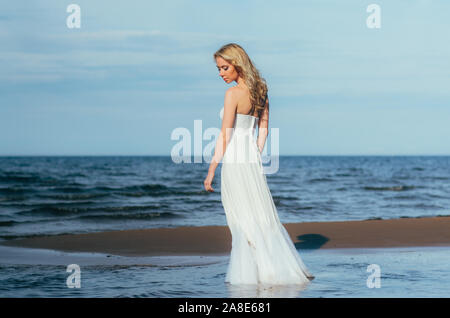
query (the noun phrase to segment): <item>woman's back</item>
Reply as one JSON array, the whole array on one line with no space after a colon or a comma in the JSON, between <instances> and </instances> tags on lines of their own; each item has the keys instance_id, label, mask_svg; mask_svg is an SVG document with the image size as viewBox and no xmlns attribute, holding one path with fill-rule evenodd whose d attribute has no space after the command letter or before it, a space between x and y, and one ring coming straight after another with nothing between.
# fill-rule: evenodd
<instances>
[{"instance_id":1,"label":"woman's back","mask_svg":"<svg viewBox=\"0 0 450 318\"><path fill-rule=\"evenodd\" d=\"M267 94L264 105L264 108L259 116L257 109L255 107L252 114L249 114L252 108L252 106L249 89L245 86L240 86L236 85L233 88L237 94L238 98L236 114L248 115L251 116L256 117L256 124L259 130L263 132L259 138L258 147L262 150L266 137L268 133L269 117L269 104Z\"/></svg>"},{"instance_id":2,"label":"woman's back","mask_svg":"<svg viewBox=\"0 0 450 318\"><path fill-rule=\"evenodd\" d=\"M249 114L250 111L252 107L249 90L246 87L234 86L234 88L238 96L237 111L238 114L242 114L249 115L256 117L258 117L258 114L255 108L253 114Z\"/></svg>"}]
</instances>

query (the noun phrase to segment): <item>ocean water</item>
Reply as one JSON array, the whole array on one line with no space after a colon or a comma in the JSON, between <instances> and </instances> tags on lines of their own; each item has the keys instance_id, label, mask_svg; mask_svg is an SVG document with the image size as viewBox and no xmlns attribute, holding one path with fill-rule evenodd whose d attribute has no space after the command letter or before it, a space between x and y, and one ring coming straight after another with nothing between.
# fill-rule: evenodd
<instances>
[{"instance_id":1,"label":"ocean water","mask_svg":"<svg viewBox=\"0 0 450 318\"><path fill-rule=\"evenodd\" d=\"M18 248L0 247L0 297L112 297L193 298L203 297L212 298L290 298L325 297L329 298L346 297L374 297L378 298L397 297L405 298L416 297L427 297L446 298L450 296L450 247L416 247L392 248L299 250L301 257L316 278L304 286L275 286L229 285L224 282L229 256L199 257L124 257L90 253L66 253L53 251ZM69 288L66 281L73 272L67 272L68 264L76 264L80 267L79 288ZM378 273L370 268L377 266Z\"/></svg>"},{"instance_id":2,"label":"ocean water","mask_svg":"<svg viewBox=\"0 0 450 318\"><path fill-rule=\"evenodd\" d=\"M283 287L271 286L253 287L233 286L224 283L229 256L153 257L125 257L93 253L65 253L58 251L5 247L0 245L0 297L450 297L450 247L426 247L367 249L333 249L299 250L303 260L316 278L306 286ZM0 241L41 235L94 232L98 231L186 226L227 225L220 197L220 164L216 172L213 194L203 190L203 183L209 164L174 164L170 157L0 157ZM280 158L279 172L266 175L282 223L317 221L332 221L423 217L450 215L450 156L374 157L345 156L341 157L286 156ZM68 264L78 264L81 270L81 288L67 288ZM370 274L367 270L372 263L380 269L380 288L368 288L367 281Z\"/></svg>"},{"instance_id":3,"label":"ocean water","mask_svg":"<svg viewBox=\"0 0 450 318\"><path fill-rule=\"evenodd\" d=\"M204 192L203 182L208 170L209 163L187 163L175 164L169 156L155 157L0 157L0 239L5 240L31 236L143 228L214 225L227 225L220 197L220 164L217 169L213 186L215 193ZM266 175L282 223L318 221L331 221L381 219L450 215L450 156L407 156L403 157L367 156L281 156L278 173Z\"/></svg>"}]
</instances>

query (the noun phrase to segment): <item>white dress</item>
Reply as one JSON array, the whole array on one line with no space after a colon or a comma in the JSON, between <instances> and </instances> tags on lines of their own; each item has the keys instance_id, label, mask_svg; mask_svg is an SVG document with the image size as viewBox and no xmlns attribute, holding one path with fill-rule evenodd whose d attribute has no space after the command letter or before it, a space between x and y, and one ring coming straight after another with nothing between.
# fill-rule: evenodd
<instances>
[{"instance_id":1,"label":"white dress","mask_svg":"<svg viewBox=\"0 0 450 318\"><path fill-rule=\"evenodd\" d=\"M310 274L300 257L288 233L280 221L267 182L256 141L256 131L258 118L250 115L236 114L233 130L222 161L221 174L221 198L227 221L232 237L232 248L225 281L230 284L268 284L279 285L308 283L314 276ZM223 120L223 107L220 116Z\"/></svg>"}]
</instances>

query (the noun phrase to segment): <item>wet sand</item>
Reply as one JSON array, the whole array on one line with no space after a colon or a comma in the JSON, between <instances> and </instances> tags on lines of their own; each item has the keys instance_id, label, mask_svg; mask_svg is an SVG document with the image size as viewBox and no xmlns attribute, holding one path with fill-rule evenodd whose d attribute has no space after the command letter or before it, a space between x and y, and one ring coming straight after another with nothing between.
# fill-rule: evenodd
<instances>
[{"instance_id":1,"label":"wet sand","mask_svg":"<svg viewBox=\"0 0 450 318\"><path fill-rule=\"evenodd\" d=\"M228 254L231 250L231 234L227 226L205 226L201 227L185 227L114 231L67 235L44 236L0 242L1 245L20 247L48 249L67 252L87 252L102 253L125 256L160 256L193 255L221 255ZM320 222L288 223L284 224L297 249L358 248L402 247L415 246L450 246L450 216L423 218L406 218L387 220L346 221L338 222Z\"/></svg>"}]
</instances>

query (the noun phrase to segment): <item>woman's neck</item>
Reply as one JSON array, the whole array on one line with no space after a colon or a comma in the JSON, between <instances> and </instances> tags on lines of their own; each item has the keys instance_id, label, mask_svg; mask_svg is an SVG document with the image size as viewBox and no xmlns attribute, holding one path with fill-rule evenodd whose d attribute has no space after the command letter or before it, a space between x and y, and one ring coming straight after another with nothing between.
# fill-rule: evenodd
<instances>
[{"instance_id":1,"label":"woman's neck","mask_svg":"<svg viewBox=\"0 0 450 318\"><path fill-rule=\"evenodd\" d=\"M237 84L236 86L244 88L248 88L243 78L239 76L237 80L236 79Z\"/></svg>"}]
</instances>

